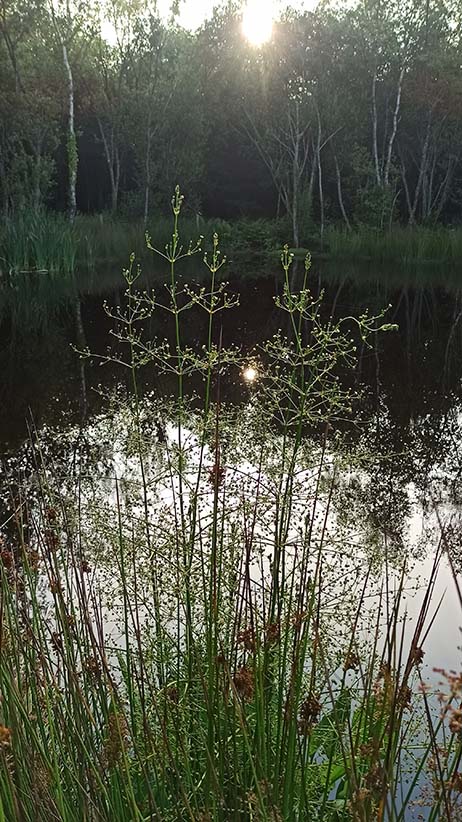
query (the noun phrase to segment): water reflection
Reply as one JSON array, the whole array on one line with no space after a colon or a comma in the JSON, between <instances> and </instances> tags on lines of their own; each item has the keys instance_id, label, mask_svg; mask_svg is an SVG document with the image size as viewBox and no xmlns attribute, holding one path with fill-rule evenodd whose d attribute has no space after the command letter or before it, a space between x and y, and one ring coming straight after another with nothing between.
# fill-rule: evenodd
<instances>
[{"instance_id":1,"label":"water reflection","mask_svg":"<svg viewBox=\"0 0 462 822\"><path fill-rule=\"evenodd\" d=\"M387 320L399 323L400 333L383 335L373 350L365 347L360 351L356 381L366 387L360 421L380 413L375 432L383 447L398 452L415 448L415 429L424 428L419 446L427 448L431 462L431 451L447 438L446 419L461 401L462 291L448 281L443 289L433 283L425 287L413 283L394 288L394 277L389 274L375 277L356 268L353 275L343 264L336 268L315 266L313 282L320 272L327 295L324 312L338 316L357 313L367 307L373 311L392 304ZM30 410L37 423L76 419L101 407L100 398L93 390L101 384L108 389L124 378L119 369L94 365L82 370L82 363L71 349L71 344L104 353L113 323L103 312L102 303L105 297L111 305L121 304L121 285L119 275L107 273L64 284L54 281L46 290L40 280L26 283L23 289L1 289L0 294L0 363L1 371L0 442L3 450L15 447L26 434L25 420ZM237 344L248 350L278 329L282 318L274 306L275 276L264 279L233 281L230 288L241 294L240 307L222 314L223 345ZM171 393L175 386L151 371L143 374L146 388ZM193 345L200 336L205 320L198 315L191 319L186 343ZM154 315L145 332L165 336L168 330L164 320ZM239 400L241 389L237 378L233 384L222 385L227 397ZM141 287L159 280L153 276L147 276Z\"/></svg>"},{"instance_id":2,"label":"water reflection","mask_svg":"<svg viewBox=\"0 0 462 822\"><path fill-rule=\"evenodd\" d=\"M326 318L357 314L367 308L374 312L390 304L387 320L398 323L400 332L377 336L372 349L364 345L359 352L357 372L342 377L362 390L361 402L355 407L354 420L343 427L344 446L375 455L360 492L369 511L370 529L385 533L394 551L400 552L403 541L403 524L410 516L408 486L412 482L423 503L430 478L439 470L439 481L454 502L458 501L461 452L459 410L461 404L462 348L462 293L456 276L446 271L443 289L440 273L425 269L374 273L368 268L316 263L312 273L313 283L321 282L327 293L323 308ZM12 455L27 436L27 419L39 428L45 424L58 430L74 425L83 428L86 419L107 407L106 394L116 388L130 390L126 374L110 362L103 367L79 358L73 347L105 354L111 331L117 336L117 321L107 316L102 307L103 299L118 307L124 297L118 272L102 272L98 275L87 272L78 277L53 281L27 277L14 288L0 289L0 369L0 452ZM220 334L224 347L237 343L245 352L278 331L282 314L274 307L276 273L266 278L231 280L230 291L240 292L240 307L223 313ZM223 401L243 402L242 381L254 383L259 370L252 360L242 372L223 380L220 389ZM142 389L168 397L176 391L175 379L148 368L140 373ZM193 347L205 331L206 315L192 314L184 343ZM147 322L146 334L168 337L167 320L155 313ZM139 287L161 287L162 273L147 271ZM201 394L202 384L200 378L190 381L189 390ZM154 420L154 432L160 424Z\"/></svg>"}]
</instances>

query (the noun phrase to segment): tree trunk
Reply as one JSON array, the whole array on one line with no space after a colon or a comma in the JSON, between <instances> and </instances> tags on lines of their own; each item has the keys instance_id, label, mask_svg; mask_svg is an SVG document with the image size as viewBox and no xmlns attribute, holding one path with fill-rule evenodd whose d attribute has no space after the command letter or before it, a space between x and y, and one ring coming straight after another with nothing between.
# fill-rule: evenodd
<instances>
[{"instance_id":1,"label":"tree trunk","mask_svg":"<svg viewBox=\"0 0 462 822\"><path fill-rule=\"evenodd\" d=\"M316 112L318 124L316 151L316 161L318 176L318 188L320 212L320 227L321 251L323 247L324 225L324 197L321 158L321 150L322 130L321 119L318 107L316 105Z\"/></svg>"},{"instance_id":2,"label":"tree trunk","mask_svg":"<svg viewBox=\"0 0 462 822\"><path fill-rule=\"evenodd\" d=\"M373 154L377 185L381 187L381 179L378 149L378 129L377 114L376 93L377 71L375 68L372 83L372 132Z\"/></svg>"},{"instance_id":3,"label":"tree trunk","mask_svg":"<svg viewBox=\"0 0 462 822\"><path fill-rule=\"evenodd\" d=\"M41 204L41 173L42 151L42 147L39 141L35 154L35 175L34 198L34 210L36 213L39 211Z\"/></svg>"},{"instance_id":4,"label":"tree trunk","mask_svg":"<svg viewBox=\"0 0 462 822\"><path fill-rule=\"evenodd\" d=\"M115 146L113 129L112 130L109 143L102 121L98 117L98 125L104 149L104 153L105 157L110 181L111 191L111 212L116 213L118 206L118 200L120 173L120 157L118 148Z\"/></svg>"},{"instance_id":5,"label":"tree trunk","mask_svg":"<svg viewBox=\"0 0 462 822\"><path fill-rule=\"evenodd\" d=\"M276 217L279 221L281 214L281 202L282 200L281 193L278 189L277 195L278 193L277 202Z\"/></svg>"},{"instance_id":6,"label":"tree trunk","mask_svg":"<svg viewBox=\"0 0 462 822\"><path fill-rule=\"evenodd\" d=\"M143 217L145 229L147 225L149 213L149 202L151 178L150 168L151 152L151 142L152 138L151 131L151 119L149 115L147 130L146 156L145 157L145 182L144 205L144 212Z\"/></svg>"},{"instance_id":7,"label":"tree trunk","mask_svg":"<svg viewBox=\"0 0 462 822\"><path fill-rule=\"evenodd\" d=\"M115 214L118 209L118 199L120 183L120 170L121 166L120 159L120 154L117 146L114 150L114 171L113 175L112 196L112 213Z\"/></svg>"},{"instance_id":8,"label":"tree trunk","mask_svg":"<svg viewBox=\"0 0 462 822\"><path fill-rule=\"evenodd\" d=\"M308 190L308 201L310 209L312 208L315 176L317 168L317 164L313 156L313 161L311 170L309 183ZM313 150L314 152L314 145Z\"/></svg>"},{"instance_id":9,"label":"tree trunk","mask_svg":"<svg viewBox=\"0 0 462 822\"><path fill-rule=\"evenodd\" d=\"M336 173L337 187L337 192L339 205L342 216L344 220L349 231L351 230L351 225L344 205L342 188L341 175L339 166L336 154L333 154Z\"/></svg>"},{"instance_id":10,"label":"tree trunk","mask_svg":"<svg viewBox=\"0 0 462 822\"><path fill-rule=\"evenodd\" d=\"M423 177L421 189L422 193L421 216L422 220L426 220L428 216L428 203L429 199L428 190L428 176L426 171Z\"/></svg>"},{"instance_id":11,"label":"tree trunk","mask_svg":"<svg viewBox=\"0 0 462 822\"><path fill-rule=\"evenodd\" d=\"M435 223L439 221L443 210L448 198L454 171L457 165L457 159L453 157L449 157L446 174L438 190L431 207L431 211L435 210L434 219Z\"/></svg>"},{"instance_id":12,"label":"tree trunk","mask_svg":"<svg viewBox=\"0 0 462 822\"><path fill-rule=\"evenodd\" d=\"M324 207L324 201L323 182L322 173L321 156L319 152L318 159L318 180L319 190L320 212L320 228L321 250L323 250L323 243L325 222Z\"/></svg>"},{"instance_id":13,"label":"tree trunk","mask_svg":"<svg viewBox=\"0 0 462 822\"><path fill-rule=\"evenodd\" d=\"M292 171L292 215L293 237L293 243L295 248L299 248L300 241L299 236L298 208L299 204L300 163L300 142L299 119L299 107L297 102L296 109L296 114L294 151Z\"/></svg>"},{"instance_id":14,"label":"tree trunk","mask_svg":"<svg viewBox=\"0 0 462 822\"><path fill-rule=\"evenodd\" d=\"M2 195L2 206L1 210L3 215L7 218L9 210L9 201L7 179L7 175L5 158L6 152L6 140L2 139L0 145L0 180L2 184L0 187L0 191Z\"/></svg>"},{"instance_id":15,"label":"tree trunk","mask_svg":"<svg viewBox=\"0 0 462 822\"><path fill-rule=\"evenodd\" d=\"M74 100L74 92L73 75L68 56L67 46L63 41L62 45L64 66L67 74L68 90L68 123L67 146L68 172L68 212L70 223L74 222L77 210L76 199L77 170L78 166L78 150L75 129Z\"/></svg>"},{"instance_id":16,"label":"tree trunk","mask_svg":"<svg viewBox=\"0 0 462 822\"><path fill-rule=\"evenodd\" d=\"M319 195L320 217L320 230L321 250L323 250L323 243L325 222L324 207L324 202L323 179L322 174L321 155L319 151L317 162L318 168L318 189Z\"/></svg>"},{"instance_id":17,"label":"tree trunk","mask_svg":"<svg viewBox=\"0 0 462 822\"><path fill-rule=\"evenodd\" d=\"M0 27L14 74L15 84L15 91L25 93L25 89L23 85L19 71L16 55L16 48L10 36L7 22L6 11L2 3L2 11L0 23Z\"/></svg>"},{"instance_id":18,"label":"tree trunk","mask_svg":"<svg viewBox=\"0 0 462 822\"><path fill-rule=\"evenodd\" d=\"M437 153L437 149L435 145L433 152L433 155L431 167L427 182L427 203L426 218L430 218L432 210L432 205L434 201L433 191L434 187L435 175L438 157Z\"/></svg>"},{"instance_id":19,"label":"tree trunk","mask_svg":"<svg viewBox=\"0 0 462 822\"><path fill-rule=\"evenodd\" d=\"M403 159L400 155L401 165L401 177L405 194L406 202L408 210L409 216L408 221L410 226L414 223L414 219L411 199L408 182L407 180L405 164Z\"/></svg>"},{"instance_id":20,"label":"tree trunk","mask_svg":"<svg viewBox=\"0 0 462 822\"><path fill-rule=\"evenodd\" d=\"M393 123L392 130L388 144L387 156L384 174L384 185L388 187L392 158L393 148L398 128L399 116L401 101L403 80L405 71L404 66L401 69L398 81L396 101L393 117Z\"/></svg>"},{"instance_id":21,"label":"tree trunk","mask_svg":"<svg viewBox=\"0 0 462 822\"><path fill-rule=\"evenodd\" d=\"M427 166L427 160L430 136L431 124L431 119L429 117L424 144L423 146L418 178L414 194L409 221L410 225L415 223L415 217L423 184Z\"/></svg>"}]
</instances>

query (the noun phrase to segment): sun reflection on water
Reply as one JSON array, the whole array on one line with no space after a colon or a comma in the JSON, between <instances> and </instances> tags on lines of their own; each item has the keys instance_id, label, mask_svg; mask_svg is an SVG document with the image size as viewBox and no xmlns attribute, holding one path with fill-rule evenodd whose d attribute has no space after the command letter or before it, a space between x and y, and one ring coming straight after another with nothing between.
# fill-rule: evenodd
<instances>
[{"instance_id":1,"label":"sun reflection on water","mask_svg":"<svg viewBox=\"0 0 462 822\"><path fill-rule=\"evenodd\" d=\"M255 365L249 364L243 368L242 375L245 382L250 383L255 383L258 378L258 370Z\"/></svg>"}]
</instances>

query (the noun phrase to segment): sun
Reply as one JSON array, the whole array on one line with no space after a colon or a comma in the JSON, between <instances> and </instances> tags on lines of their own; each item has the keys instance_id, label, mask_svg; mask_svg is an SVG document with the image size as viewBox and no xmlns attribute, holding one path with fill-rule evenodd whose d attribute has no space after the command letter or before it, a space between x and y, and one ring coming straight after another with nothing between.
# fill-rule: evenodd
<instances>
[{"instance_id":1,"label":"sun","mask_svg":"<svg viewBox=\"0 0 462 822\"><path fill-rule=\"evenodd\" d=\"M117 45L117 32L115 27L112 21L107 18L102 17L100 25L101 26L100 30L102 39L109 45L113 47Z\"/></svg>"},{"instance_id":2,"label":"sun","mask_svg":"<svg viewBox=\"0 0 462 822\"><path fill-rule=\"evenodd\" d=\"M242 28L244 34L251 44L256 46L260 46L271 39L273 28L274 10L272 0L248 0L243 13Z\"/></svg>"}]
</instances>

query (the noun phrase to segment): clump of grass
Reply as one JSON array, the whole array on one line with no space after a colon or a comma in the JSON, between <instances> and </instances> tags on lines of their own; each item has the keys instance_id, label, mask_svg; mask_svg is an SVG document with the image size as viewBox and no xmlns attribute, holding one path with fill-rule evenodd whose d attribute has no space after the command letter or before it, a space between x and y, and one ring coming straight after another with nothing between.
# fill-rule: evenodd
<instances>
[{"instance_id":1,"label":"clump of grass","mask_svg":"<svg viewBox=\"0 0 462 822\"><path fill-rule=\"evenodd\" d=\"M12 492L11 515L0 549L1 598L0 619L0 814L7 820L220 820L397 820L402 818L401 769L414 727L405 717L411 705L439 554L407 653L399 616L406 567L397 572L395 596L378 581L374 609L364 607L374 575L357 544L339 546L331 525L338 464L328 436L332 426L351 412L352 394L337 381L338 365L355 366L354 330L365 345L372 334L388 329L381 315L322 322L320 297L310 295L308 257L301 290L296 294L290 284L292 257L286 247L280 256L286 285L277 302L286 327L247 358L238 350L222 348L220 316L235 304L220 276L225 263L216 234L204 261L210 277L208 287L180 284L176 269L181 260L201 255L201 240L182 243L178 229L182 198L178 189L173 199L173 229L169 244L158 250L149 236L146 243L169 270L169 279L158 293L136 291L140 273L133 258L126 272L126 310L105 309L114 320L113 349L101 362L116 361L127 368L133 385L128 403L112 410L110 436L94 431L96 454L84 450L62 465L47 455L34 435L35 482L18 484ZM178 388L175 400L149 403L142 394L138 372L142 366L176 374ZM228 371L247 381L248 402L241 408L224 407L221 386ZM182 342L191 307L205 317L203 346L193 350ZM172 318L172 341L145 338L141 330L158 311ZM189 398L189 380L199 373L204 383L202 407ZM308 446L306 429L317 431L317 445ZM352 580L351 597L345 597L346 580ZM358 578L358 558L365 570Z\"/></svg>"},{"instance_id":2,"label":"clump of grass","mask_svg":"<svg viewBox=\"0 0 462 822\"><path fill-rule=\"evenodd\" d=\"M365 227L358 228L351 232L332 227L326 232L326 242L329 255L337 259L366 259L381 263L394 262L404 265L427 264L456 265L462 253L462 231L457 228L435 227L406 227L394 226L387 230L377 230Z\"/></svg>"},{"instance_id":3,"label":"clump of grass","mask_svg":"<svg viewBox=\"0 0 462 822\"><path fill-rule=\"evenodd\" d=\"M83 268L97 269L102 265L121 265L127 256L127 248L133 251L138 259L146 262L148 257L144 240L145 227L141 220L131 220L106 214L100 215L79 215L76 220L76 232L79 244L78 263ZM152 230L156 241L168 235L168 220L160 216L154 223ZM192 220L188 222L187 232L195 233Z\"/></svg>"},{"instance_id":4,"label":"clump of grass","mask_svg":"<svg viewBox=\"0 0 462 822\"><path fill-rule=\"evenodd\" d=\"M27 274L51 274L60 273L69 274L74 271L78 243L74 230L64 216L43 211L43 212L25 212L15 219L11 218L5 220L0 230L0 272L11 281L16 275Z\"/></svg>"}]
</instances>

